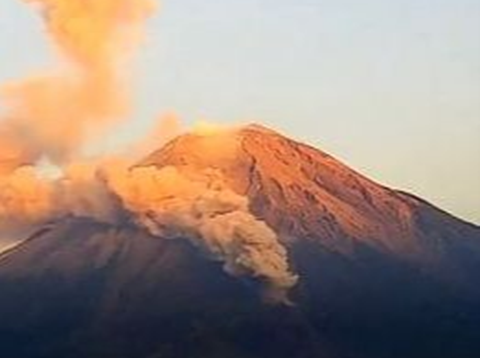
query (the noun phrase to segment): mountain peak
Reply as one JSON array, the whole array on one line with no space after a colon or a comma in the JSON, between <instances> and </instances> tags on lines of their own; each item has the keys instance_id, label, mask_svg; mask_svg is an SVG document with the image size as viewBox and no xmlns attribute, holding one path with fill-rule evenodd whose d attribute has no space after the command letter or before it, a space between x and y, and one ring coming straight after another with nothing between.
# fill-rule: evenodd
<instances>
[{"instance_id":1,"label":"mountain peak","mask_svg":"<svg viewBox=\"0 0 480 358\"><path fill-rule=\"evenodd\" d=\"M140 165L151 165L159 167L172 166L183 172L194 173L212 169L221 173L226 184L237 193L248 197L252 212L277 230L285 239L291 240L300 237L318 241L331 249L345 253L352 253L359 245L367 245L383 251L399 253L409 257L420 255L425 259L426 246L434 246L437 253L436 239L419 227L419 221L430 222L433 227L439 220L448 227L452 225L452 233L459 230L454 228L457 219L412 196L385 187L363 176L331 156L319 150L288 138L268 128L255 124L251 124L240 128L212 131L207 134L193 133L180 136L144 160Z\"/></svg>"},{"instance_id":2,"label":"mountain peak","mask_svg":"<svg viewBox=\"0 0 480 358\"><path fill-rule=\"evenodd\" d=\"M478 352L477 325L480 293L477 282L480 260L480 229L455 218L416 197L377 184L327 154L258 125L224 130L206 128L178 137L134 167L125 169L128 186L104 176L131 216L113 224L79 217L63 218L0 257L2 347L10 356L35 358L41 355L56 358L74 356L171 357L317 357L331 346L336 357L386 357L397 351L396 357L459 357L469 350ZM258 289L276 302L295 304L266 306L258 297ZM439 353L437 342L448 343Z\"/></svg>"}]
</instances>

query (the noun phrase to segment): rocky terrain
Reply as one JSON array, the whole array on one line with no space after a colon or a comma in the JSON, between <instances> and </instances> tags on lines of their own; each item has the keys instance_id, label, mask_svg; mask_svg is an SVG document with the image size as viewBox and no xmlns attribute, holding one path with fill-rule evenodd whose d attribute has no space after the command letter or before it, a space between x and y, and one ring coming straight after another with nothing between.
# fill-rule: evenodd
<instances>
[{"instance_id":1,"label":"rocky terrain","mask_svg":"<svg viewBox=\"0 0 480 358\"><path fill-rule=\"evenodd\" d=\"M294 141L268 129L254 125L235 130L188 134L177 138L139 163L135 167L173 167L186 176L215 172L230 190L248 200L251 212L276 233L288 256L290 269L299 280L288 291L288 300L273 303L265 298L261 276L231 274L219 260L187 238L166 238L139 227L127 220L121 224L100 223L90 218L67 217L50 223L20 245L0 255L0 356L8 358L374 358L472 358L480 356L480 288L477 277L480 267L480 228L456 218L419 198L379 185L351 169L326 153Z\"/></svg>"}]
</instances>

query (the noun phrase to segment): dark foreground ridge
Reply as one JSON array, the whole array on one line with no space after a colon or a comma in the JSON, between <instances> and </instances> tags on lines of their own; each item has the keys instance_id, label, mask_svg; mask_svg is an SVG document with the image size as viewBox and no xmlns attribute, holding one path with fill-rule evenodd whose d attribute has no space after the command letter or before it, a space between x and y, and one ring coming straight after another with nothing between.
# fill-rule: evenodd
<instances>
[{"instance_id":1,"label":"dark foreground ridge","mask_svg":"<svg viewBox=\"0 0 480 358\"><path fill-rule=\"evenodd\" d=\"M187 240L168 240L152 236L128 224L114 227L84 219L65 219L42 230L31 239L0 256L0 357L11 358L413 358L476 358L480 356L480 293L477 276L480 271L480 228L456 218L413 196L384 187L357 173L327 154L258 126L251 126L232 132L184 135L168 144L138 165L173 166L186 173L212 168L221 171L231 189L250 198L252 212L276 231L287 249L294 270L300 280L290 293L291 305L266 304L259 293L262 283L247 277L239 278L226 274L221 263L209 259Z\"/></svg>"}]
</instances>

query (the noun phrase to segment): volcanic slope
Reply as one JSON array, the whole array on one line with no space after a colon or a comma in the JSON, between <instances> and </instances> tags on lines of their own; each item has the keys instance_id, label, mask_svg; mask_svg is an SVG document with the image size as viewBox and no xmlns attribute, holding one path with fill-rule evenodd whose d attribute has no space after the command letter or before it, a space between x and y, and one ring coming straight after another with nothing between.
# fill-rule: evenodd
<instances>
[{"instance_id":1,"label":"volcanic slope","mask_svg":"<svg viewBox=\"0 0 480 358\"><path fill-rule=\"evenodd\" d=\"M25 242L0 256L0 351L5 357L28 358L114 358L322 358L471 358L480 356L480 295L476 276L480 269L480 228L454 217L411 195L384 187L357 173L327 154L262 127L254 125L238 129L201 132L180 136L136 165L161 168L172 166L187 176L207 172L219 173L228 187L249 199L251 211L272 228L287 251L292 269L299 281L289 292L291 304L271 304L262 299L262 283L249 275L236 277L225 271L222 263L188 240L159 238L128 221L115 225L98 223L86 218L68 218L49 224Z\"/></svg>"}]
</instances>

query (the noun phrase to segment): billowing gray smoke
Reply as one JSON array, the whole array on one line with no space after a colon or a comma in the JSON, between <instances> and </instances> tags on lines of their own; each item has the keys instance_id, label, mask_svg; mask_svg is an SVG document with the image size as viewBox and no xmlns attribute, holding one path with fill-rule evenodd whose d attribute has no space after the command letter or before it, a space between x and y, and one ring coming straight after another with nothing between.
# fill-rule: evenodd
<instances>
[{"instance_id":1,"label":"billowing gray smoke","mask_svg":"<svg viewBox=\"0 0 480 358\"><path fill-rule=\"evenodd\" d=\"M220 173L214 170L206 170L194 173L183 173L175 167L133 167L118 161L100 165L76 164L66 169L62 177L52 181L38 176L33 168L27 167L19 169L0 184L0 232L17 234L26 228L38 228L50 221L60 220L67 216L84 217L113 225L124 225L126 218L142 229L148 230L152 235L166 239L187 239L213 259L223 261L225 271L234 276L251 276L265 283L265 295L270 300L287 302L287 291L297 282L297 277L290 271L286 251L271 228L264 222L258 219L250 212L248 199L230 190L225 184Z\"/></svg>"},{"instance_id":2,"label":"billowing gray smoke","mask_svg":"<svg viewBox=\"0 0 480 358\"><path fill-rule=\"evenodd\" d=\"M49 72L24 80L0 86L0 99L7 112L0 114L0 242L24 237L46 224L70 216L87 218L112 225L125 225L125 216L143 230L148 230L152 235L173 239L186 238L215 260L221 260L227 272L236 276L249 275L265 282L269 297L286 302L286 293L298 280L290 271L286 251L271 228L250 213L248 200L227 188L218 172L207 171L188 175L175 168L135 167L121 163L93 164L82 164L81 154L89 142L126 115L130 103L124 76L126 59L141 37L146 21L153 9L153 0L22 0L27 3L35 4L42 14L46 30L67 65L61 71ZM60 178L50 179L34 163L45 158L59 166ZM168 118L152 142L157 146L160 137L177 128L176 121ZM218 142L212 137L211 151L205 155L235 147L235 142L227 138L225 149L223 139ZM150 141L144 141L139 150L150 150Z\"/></svg>"},{"instance_id":3,"label":"billowing gray smoke","mask_svg":"<svg viewBox=\"0 0 480 358\"><path fill-rule=\"evenodd\" d=\"M176 167L166 167L159 169L155 167L139 167L132 169L121 168L113 169L105 174L109 187L121 200L125 209L134 215L138 224L148 229L152 235L171 239L186 238L209 254L212 258L223 261L226 272L236 276L249 275L264 281L267 287L266 294L270 300L287 302L287 292L297 281L297 277L290 272L286 250L279 241L274 231L264 222L258 219L250 212L248 199L227 188L220 173L214 170L206 170L200 173L181 173Z\"/></svg>"}]
</instances>

